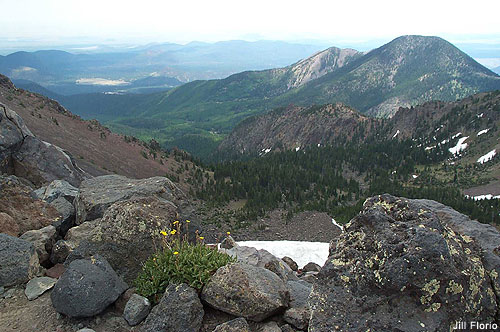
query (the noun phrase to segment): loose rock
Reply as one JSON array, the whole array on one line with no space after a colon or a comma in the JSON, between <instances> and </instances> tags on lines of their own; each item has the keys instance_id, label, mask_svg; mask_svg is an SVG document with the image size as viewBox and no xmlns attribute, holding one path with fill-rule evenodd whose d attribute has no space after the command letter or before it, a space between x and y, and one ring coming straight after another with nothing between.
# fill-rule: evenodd
<instances>
[{"instance_id":1,"label":"loose rock","mask_svg":"<svg viewBox=\"0 0 500 332\"><path fill-rule=\"evenodd\" d=\"M235 319L224 323L217 326L213 331L214 332L250 332L250 328L246 320L245 319L240 317L240 318Z\"/></svg>"},{"instance_id":2,"label":"loose rock","mask_svg":"<svg viewBox=\"0 0 500 332\"><path fill-rule=\"evenodd\" d=\"M0 286L12 286L26 283L39 272L39 261L38 256L34 247L30 242L5 234L0 234Z\"/></svg>"},{"instance_id":3,"label":"loose rock","mask_svg":"<svg viewBox=\"0 0 500 332\"><path fill-rule=\"evenodd\" d=\"M52 278L46 277L38 277L30 280L27 284L25 290L25 294L29 301L33 300L37 298L45 292L53 287L57 280Z\"/></svg>"},{"instance_id":4,"label":"loose rock","mask_svg":"<svg viewBox=\"0 0 500 332\"><path fill-rule=\"evenodd\" d=\"M50 263L50 254L56 238L56 228L51 225L45 227L38 230L32 230L27 232L20 236L20 238L29 242L32 243L36 250L38 255L40 264L43 266L48 266Z\"/></svg>"},{"instance_id":5,"label":"loose rock","mask_svg":"<svg viewBox=\"0 0 500 332\"><path fill-rule=\"evenodd\" d=\"M148 315L151 309L151 304L148 299L137 294L133 294L130 298L125 307L124 311L123 316L130 326L134 326L137 325L145 319Z\"/></svg>"},{"instance_id":6,"label":"loose rock","mask_svg":"<svg viewBox=\"0 0 500 332\"><path fill-rule=\"evenodd\" d=\"M235 263L219 268L202 291L201 298L211 306L219 310L255 321L261 321L286 308L289 302L289 292L282 280L275 274L263 268L256 267L242 263Z\"/></svg>"},{"instance_id":7,"label":"loose rock","mask_svg":"<svg viewBox=\"0 0 500 332\"><path fill-rule=\"evenodd\" d=\"M282 258L282 262L283 260L293 271L297 271L298 270L298 266L297 263L291 258L286 256Z\"/></svg>"}]
</instances>

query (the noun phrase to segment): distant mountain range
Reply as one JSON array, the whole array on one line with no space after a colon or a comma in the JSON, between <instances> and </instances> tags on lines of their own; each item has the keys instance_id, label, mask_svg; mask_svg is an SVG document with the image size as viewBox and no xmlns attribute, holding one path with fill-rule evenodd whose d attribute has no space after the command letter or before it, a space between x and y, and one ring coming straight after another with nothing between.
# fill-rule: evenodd
<instances>
[{"instance_id":1,"label":"distant mountain range","mask_svg":"<svg viewBox=\"0 0 500 332\"><path fill-rule=\"evenodd\" d=\"M75 113L87 118L98 118L115 130L146 139L155 138L168 147L177 146L198 155L206 155L239 123L246 118L263 113L275 108L290 105L304 106L341 102L371 116L386 117L393 115L401 106L413 106L431 100L453 101L480 92L500 89L500 77L445 40L437 37L413 36L403 36L367 53L363 53L350 49L329 48L310 57L285 67L259 71L246 71L218 80L201 80L188 83L166 92L147 95L109 95L99 94L71 96L57 99Z\"/></svg>"},{"instance_id":2,"label":"distant mountain range","mask_svg":"<svg viewBox=\"0 0 500 332\"><path fill-rule=\"evenodd\" d=\"M498 74L500 74L500 66L497 67L492 69L492 71Z\"/></svg>"},{"instance_id":3,"label":"distant mountain range","mask_svg":"<svg viewBox=\"0 0 500 332\"><path fill-rule=\"evenodd\" d=\"M197 42L185 45L173 44L162 44L131 48L117 52L76 54L63 51L51 50L31 52L18 52L0 57L0 72L14 80L28 80L41 85L59 94L65 95L98 92L151 92L156 91L149 89L141 90L137 88L159 87L163 90L197 79L208 79L221 78L245 70L257 70L284 66L320 50L321 46L286 43L278 41L260 41L256 42L236 41L228 41L210 44ZM145 78L148 82L140 81Z\"/></svg>"}]
</instances>

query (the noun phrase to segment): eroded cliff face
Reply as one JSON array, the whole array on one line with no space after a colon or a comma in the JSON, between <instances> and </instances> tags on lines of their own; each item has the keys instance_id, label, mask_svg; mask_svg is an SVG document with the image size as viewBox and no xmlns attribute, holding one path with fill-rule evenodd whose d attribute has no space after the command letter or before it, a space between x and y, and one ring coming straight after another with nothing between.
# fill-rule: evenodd
<instances>
[{"instance_id":1,"label":"eroded cliff face","mask_svg":"<svg viewBox=\"0 0 500 332\"><path fill-rule=\"evenodd\" d=\"M500 243L500 234L492 226L481 224L441 204L426 200L413 200L386 195L380 195L367 200L361 213L350 222L332 250L329 259L320 273L309 300L312 310L309 331L386 331L390 330L413 331L447 331L459 321L475 320L494 323L499 317L499 297L498 276L500 269L500 259L497 254ZM487 243L482 237L487 236Z\"/></svg>"}]
</instances>

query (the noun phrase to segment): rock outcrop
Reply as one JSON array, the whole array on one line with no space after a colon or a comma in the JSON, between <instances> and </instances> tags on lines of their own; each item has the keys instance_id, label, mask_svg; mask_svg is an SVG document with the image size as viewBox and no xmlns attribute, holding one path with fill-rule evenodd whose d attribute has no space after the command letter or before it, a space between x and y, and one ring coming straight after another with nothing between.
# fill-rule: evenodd
<instances>
[{"instance_id":1,"label":"rock outcrop","mask_svg":"<svg viewBox=\"0 0 500 332\"><path fill-rule=\"evenodd\" d=\"M133 197L144 197L155 196L169 201L175 204L180 203L180 200L185 199L184 194L168 178L162 177L156 177L136 180L117 175L107 175L93 178L83 181L80 187L80 190L75 200L74 204L76 208L76 223L80 224L85 221L101 218L109 207L115 203L129 199Z\"/></svg>"},{"instance_id":2,"label":"rock outcrop","mask_svg":"<svg viewBox=\"0 0 500 332\"><path fill-rule=\"evenodd\" d=\"M101 257L97 256L89 258L91 259L73 261L55 285L51 295L52 303L56 311L70 317L91 317L100 313L116 300L128 287L116 274L107 261Z\"/></svg>"},{"instance_id":3,"label":"rock outcrop","mask_svg":"<svg viewBox=\"0 0 500 332\"><path fill-rule=\"evenodd\" d=\"M339 237L336 248L319 274L309 299L312 311L308 331L332 331L339 327L346 331L387 331L391 330L410 331L448 331L459 321L497 322L499 309L495 288L496 270L499 266L493 247L498 246L498 233L435 202L399 198L388 195L380 195L367 200L361 213L346 226L345 232ZM490 250L491 258L482 257L481 242L485 250ZM489 233L492 243L483 243L480 237Z\"/></svg>"},{"instance_id":4,"label":"rock outcrop","mask_svg":"<svg viewBox=\"0 0 500 332\"><path fill-rule=\"evenodd\" d=\"M203 289L200 297L211 306L224 312L258 322L279 312L287 307L289 303L289 291L283 282L277 275L266 269L242 263L233 263L218 269L209 282Z\"/></svg>"}]
</instances>

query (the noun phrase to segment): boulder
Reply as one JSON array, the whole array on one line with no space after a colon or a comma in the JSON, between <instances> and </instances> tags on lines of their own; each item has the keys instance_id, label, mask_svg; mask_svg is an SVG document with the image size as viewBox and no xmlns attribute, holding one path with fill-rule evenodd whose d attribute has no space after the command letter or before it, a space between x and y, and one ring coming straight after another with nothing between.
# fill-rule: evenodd
<instances>
[{"instance_id":1,"label":"boulder","mask_svg":"<svg viewBox=\"0 0 500 332\"><path fill-rule=\"evenodd\" d=\"M155 196L169 201L175 204L181 199L184 199L184 195L171 180L164 177L154 177L146 179L130 179L123 176L115 175L107 175L93 178L83 181L74 203L76 210L76 223L80 224L88 220L93 220L102 217L107 209L116 202L127 200L133 197L142 197Z\"/></svg>"},{"instance_id":2,"label":"boulder","mask_svg":"<svg viewBox=\"0 0 500 332\"><path fill-rule=\"evenodd\" d=\"M282 262L283 260L293 271L297 271L298 270L298 266L297 263L291 258L286 256L282 258Z\"/></svg>"},{"instance_id":3,"label":"boulder","mask_svg":"<svg viewBox=\"0 0 500 332\"><path fill-rule=\"evenodd\" d=\"M204 313L203 307L195 290L185 284L176 285L170 284L166 290L158 305L156 305L143 323L141 331L146 332L161 332L165 331L174 332L199 332L201 327Z\"/></svg>"},{"instance_id":4,"label":"boulder","mask_svg":"<svg viewBox=\"0 0 500 332\"><path fill-rule=\"evenodd\" d=\"M54 180L47 186L42 187L35 191L34 192L35 198L43 200L49 203L59 198L64 198L71 204L78 193L78 188L76 188L66 181L64 180Z\"/></svg>"},{"instance_id":5,"label":"boulder","mask_svg":"<svg viewBox=\"0 0 500 332\"><path fill-rule=\"evenodd\" d=\"M18 236L30 230L39 229L51 224L60 218L60 215L56 209L45 202L32 198L32 187L22 179L12 175L8 176L0 175L0 232L14 236Z\"/></svg>"},{"instance_id":6,"label":"boulder","mask_svg":"<svg viewBox=\"0 0 500 332\"><path fill-rule=\"evenodd\" d=\"M307 330L308 325L310 316L310 312L309 308L290 308L285 311L285 312L283 316L284 321L292 325L300 330Z\"/></svg>"},{"instance_id":7,"label":"boulder","mask_svg":"<svg viewBox=\"0 0 500 332\"><path fill-rule=\"evenodd\" d=\"M123 316L124 318L130 326L135 326L142 322L148 315L151 309L151 304L148 299L137 294L133 294L130 298L126 305L124 309Z\"/></svg>"},{"instance_id":8,"label":"boulder","mask_svg":"<svg viewBox=\"0 0 500 332\"><path fill-rule=\"evenodd\" d=\"M257 250L256 248L244 246L237 246L227 250L223 250L228 254L232 256L237 258L240 262L259 267L265 268L273 272L278 275L281 279L285 281L290 280L298 280L298 278L295 274L293 270L284 262L273 255L267 251L263 249Z\"/></svg>"},{"instance_id":9,"label":"boulder","mask_svg":"<svg viewBox=\"0 0 500 332\"><path fill-rule=\"evenodd\" d=\"M289 290L290 296L290 301L289 308L304 308L308 306L307 302L312 288L312 284L300 280L298 281L288 281L287 286Z\"/></svg>"},{"instance_id":10,"label":"boulder","mask_svg":"<svg viewBox=\"0 0 500 332\"><path fill-rule=\"evenodd\" d=\"M74 206L63 197L59 197L49 203L52 206L61 214L61 218L60 218L52 224L57 230L61 237L64 237L70 228L74 227L76 213Z\"/></svg>"},{"instance_id":11,"label":"boulder","mask_svg":"<svg viewBox=\"0 0 500 332\"><path fill-rule=\"evenodd\" d=\"M33 300L37 298L45 292L53 287L57 280L52 278L46 277L38 277L30 280L27 284L25 290L25 294L28 300Z\"/></svg>"},{"instance_id":12,"label":"boulder","mask_svg":"<svg viewBox=\"0 0 500 332\"><path fill-rule=\"evenodd\" d=\"M89 259L73 261L68 268L55 285L51 295L52 303L56 311L70 317L91 317L100 313L116 300L128 287L116 274L112 268L106 260L97 255Z\"/></svg>"},{"instance_id":13,"label":"boulder","mask_svg":"<svg viewBox=\"0 0 500 332\"><path fill-rule=\"evenodd\" d=\"M38 230L32 230L27 232L20 236L20 239L22 239L32 243L36 250L39 258L40 265L45 266L50 266L50 255L52 248L55 243L57 234L54 226L50 225L45 227Z\"/></svg>"},{"instance_id":14,"label":"boulder","mask_svg":"<svg viewBox=\"0 0 500 332\"><path fill-rule=\"evenodd\" d=\"M23 141L22 145L12 154L13 174L26 179L38 186L42 186L55 180L64 180L77 187L88 175L76 165L74 160L69 153L56 146L41 140L33 136L26 136Z\"/></svg>"},{"instance_id":15,"label":"boulder","mask_svg":"<svg viewBox=\"0 0 500 332\"><path fill-rule=\"evenodd\" d=\"M38 256L34 247L30 242L5 234L0 234L0 286L4 286L7 287L26 283L38 273L39 269L39 261Z\"/></svg>"},{"instance_id":16,"label":"boulder","mask_svg":"<svg viewBox=\"0 0 500 332\"><path fill-rule=\"evenodd\" d=\"M161 245L163 238L160 231L169 229L172 221L176 220L178 213L178 209L173 203L157 197L146 197L144 198L136 198L115 203L105 213L102 219L84 232L80 232L79 228L90 222L85 222L81 226L72 228L66 237L69 242L78 239L79 243L69 255L65 263L66 266L73 260L96 254L104 256L118 274L128 283L132 283L142 269L142 265Z\"/></svg>"},{"instance_id":17,"label":"boulder","mask_svg":"<svg viewBox=\"0 0 500 332\"><path fill-rule=\"evenodd\" d=\"M498 317L499 308L491 274L495 275L488 268L480 246L472 236L465 234L466 230L479 229L476 222L462 216L461 227L448 218L452 213L443 213L444 207L435 208L435 204L428 201L412 200L381 194L367 200L360 214L349 222L340 236L335 250L319 273L310 296L311 318L309 322L309 331L328 331L340 326L350 331L387 331L391 330L412 331L449 331L457 321L495 322ZM482 228L495 233L490 228Z\"/></svg>"},{"instance_id":18,"label":"boulder","mask_svg":"<svg viewBox=\"0 0 500 332\"><path fill-rule=\"evenodd\" d=\"M33 136L29 129L28 129L19 115L4 105L0 103L0 173L12 174L13 169L12 160L12 155L23 143L24 139L28 136Z\"/></svg>"},{"instance_id":19,"label":"boulder","mask_svg":"<svg viewBox=\"0 0 500 332\"><path fill-rule=\"evenodd\" d=\"M240 317L224 323L217 326L213 331L214 332L249 332L251 331L249 326L246 320L245 319Z\"/></svg>"},{"instance_id":20,"label":"boulder","mask_svg":"<svg viewBox=\"0 0 500 332\"><path fill-rule=\"evenodd\" d=\"M233 315L256 321L261 321L285 309L289 303L289 291L281 279L275 274L263 268L257 267L242 263L235 263L219 268L202 290L201 299L214 308Z\"/></svg>"},{"instance_id":21,"label":"boulder","mask_svg":"<svg viewBox=\"0 0 500 332\"><path fill-rule=\"evenodd\" d=\"M321 271L321 266L315 263L311 262L307 263L302 269L303 272L317 272Z\"/></svg>"}]
</instances>

